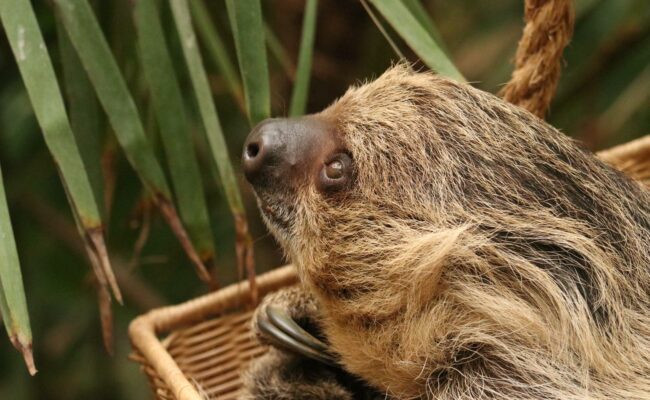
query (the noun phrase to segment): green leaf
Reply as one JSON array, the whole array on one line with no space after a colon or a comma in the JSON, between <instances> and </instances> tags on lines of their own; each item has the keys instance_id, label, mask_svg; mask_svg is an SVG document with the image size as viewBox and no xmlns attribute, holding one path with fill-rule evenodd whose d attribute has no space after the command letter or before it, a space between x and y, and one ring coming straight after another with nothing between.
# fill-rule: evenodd
<instances>
[{"instance_id":1,"label":"green leaf","mask_svg":"<svg viewBox=\"0 0 650 400\"><path fill-rule=\"evenodd\" d=\"M264 30L260 0L225 0L233 31L241 75L244 85L245 99L249 120L253 125L270 116L270 88L267 55L265 47Z\"/></svg>"},{"instance_id":2,"label":"green leaf","mask_svg":"<svg viewBox=\"0 0 650 400\"><path fill-rule=\"evenodd\" d=\"M153 149L146 137L136 106L116 63L98 23L87 0L54 0L66 30L92 83L127 158L141 178L145 186L154 196L162 196L166 199L170 199L170 191L161 167L155 157Z\"/></svg>"},{"instance_id":3,"label":"green leaf","mask_svg":"<svg viewBox=\"0 0 650 400\"><path fill-rule=\"evenodd\" d=\"M70 126L61 94L52 65L29 0L2 0L0 14L38 121L44 132L45 139L66 181L67 186L85 226L90 227L97 227L101 225L100 215L93 192Z\"/></svg>"},{"instance_id":4,"label":"green leaf","mask_svg":"<svg viewBox=\"0 0 650 400\"><path fill-rule=\"evenodd\" d=\"M194 91L212 155L218 168L219 174L226 196L227 201L235 220L238 263L241 272L245 265L252 285L254 283L254 268L252 254L252 243L245 215L245 210L228 152L226 143L210 89L200 53L197 45L187 0L170 0L170 4ZM255 300L256 292L253 288L253 296Z\"/></svg>"},{"instance_id":5,"label":"green leaf","mask_svg":"<svg viewBox=\"0 0 650 400\"><path fill-rule=\"evenodd\" d=\"M38 121L44 135L45 141L57 164L74 212L78 219L78 225L87 247L89 257L100 273L97 277L101 284L109 283L117 300L121 302L121 295L106 252L100 211L90 181L67 116L59 86L38 24L29 0L3 0L0 4L0 15Z\"/></svg>"},{"instance_id":6,"label":"green leaf","mask_svg":"<svg viewBox=\"0 0 650 400\"><path fill-rule=\"evenodd\" d=\"M183 97L166 43L155 0L138 0L135 7L135 18L141 62L149 87L170 172L181 217L203 261L210 264L214 259L215 252L206 201L198 163L194 153L183 103Z\"/></svg>"},{"instance_id":7,"label":"green leaf","mask_svg":"<svg viewBox=\"0 0 650 400\"><path fill-rule=\"evenodd\" d=\"M90 6L87 0L53 0L68 35L92 83L98 98L106 113L117 138L127 158L149 192L195 267L200 278L205 281L211 281L210 276L189 239L186 232L179 219L171 198L171 193L162 169L147 138L134 101Z\"/></svg>"},{"instance_id":8,"label":"green leaf","mask_svg":"<svg viewBox=\"0 0 650 400\"><path fill-rule=\"evenodd\" d=\"M239 213L244 211L243 204L229 155L227 150L227 146L209 87L208 81L200 53L198 49L189 11L187 0L170 0L170 3L179 35L185 59L189 72L200 113L214 159L218 167L220 176L226 195L227 200L233 212Z\"/></svg>"},{"instance_id":9,"label":"green leaf","mask_svg":"<svg viewBox=\"0 0 650 400\"><path fill-rule=\"evenodd\" d=\"M369 0L397 32L421 59L427 65L433 70L442 75L464 82L464 78L444 52L440 46L415 17L402 1L390 0Z\"/></svg>"},{"instance_id":10,"label":"green leaf","mask_svg":"<svg viewBox=\"0 0 650 400\"><path fill-rule=\"evenodd\" d=\"M302 115L305 113L310 81L313 52L316 28L318 0L307 0L304 13L301 42L296 76L290 106L289 116L296 116Z\"/></svg>"},{"instance_id":11,"label":"green leaf","mask_svg":"<svg viewBox=\"0 0 650 400\"><path fill-rule=\"evenodd\" d=\"M427 31L433 39L440 47L443 52L447 55L449 54L442 37L435 24L422 4L421 0L401 0L411 13Z\"/></svg>"},{"instance_id":12,"label":"green leaf","mask_svg":"<svg viewBox=\"0 0 650 400\"><path fill-rule=\"evenodd\" d=\"M33 376L36 372L32 352L32 336L24 289L17 250L9 216L1 170L0 171L0 309L6 330L12 342L23 355L29 370Z\"/></svg>"},{"instance_id":13,"label":"green leaf","mask_svg":"<svg viewBox=\"0 0 650 400\"><path fill-rule=\"evenodd\" d=\"M223 41L212 21L207 8L203 0L194 0L189 2L192 16L196 24L198 35L204 44L207 51L207 55L218 68L224 79L228 88L237 101L243 101L242 85L234 64L227 51Z\"/></svg>"},{"instance_id":14,"label":"green leaf","mask_svg":"<svg viewBox=\"0 0 650 400\"><path fill-rule=\"evenodd\" d=\"M286 50L271 28L265 23L265 32L266 44L270 53L280 65L284 71L288 79L291 81L295 81L295 66Z\"/></svg>"},{"instance_id":15,"label":"green leaf","mask_svg":"<svg viewBox=\"0 0 650 400\"><path fill-rule=\"evenodd\" d=\"M59 20L56 20L56 28L63 72L65 90L68 101L68 113L73 132L94 193L95 200L101 213L104 209L103 176L101 164L102 150L102 129L100 125L100 114L99 106L91 84L74 50L67 34Z\"/></svg>"}]
</instances>

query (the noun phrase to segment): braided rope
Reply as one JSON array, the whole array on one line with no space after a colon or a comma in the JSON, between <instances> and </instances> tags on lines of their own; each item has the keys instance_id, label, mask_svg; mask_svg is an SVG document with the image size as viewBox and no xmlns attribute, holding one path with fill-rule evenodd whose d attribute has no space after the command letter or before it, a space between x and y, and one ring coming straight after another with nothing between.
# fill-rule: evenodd
<instances>
[{"instance_id":1,"label":"braided rope","mask_svg":"<svg viewBox=\"0 0 650 400\"><path fill-rule=\"evenodd\" d=\"M571 0L525 0L525 17L526 25L516 53L515 67L510 80L501 93L505 100L524 108L542 118L546 113L556 89L560 74L562 53L573 33L574 13Z\"/></svg>"}]
</instances>

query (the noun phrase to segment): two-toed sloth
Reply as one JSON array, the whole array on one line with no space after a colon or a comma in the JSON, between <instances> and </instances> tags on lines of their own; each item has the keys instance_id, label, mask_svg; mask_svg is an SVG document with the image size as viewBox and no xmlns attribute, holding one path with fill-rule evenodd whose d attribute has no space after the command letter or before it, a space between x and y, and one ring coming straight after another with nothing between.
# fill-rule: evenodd
<instances>
[{"instance_id":1,"label":"two-toed sloth","mask_svg":"<svg viewBox=\"0 0 650 400\"><path fill-rule=\"evenodd\" d=\"M390 397L444 399L650 399L650 191L602 162L539 118L478 89L428 73L417 73L400 64L370 83L352 89L323 112L298 119L274 119L263 122L251 133L244 147L243 168L254 188L264 220L298 270L302 283L318 303L319 324L344 369Z\"/></svg>"}]
</instances>

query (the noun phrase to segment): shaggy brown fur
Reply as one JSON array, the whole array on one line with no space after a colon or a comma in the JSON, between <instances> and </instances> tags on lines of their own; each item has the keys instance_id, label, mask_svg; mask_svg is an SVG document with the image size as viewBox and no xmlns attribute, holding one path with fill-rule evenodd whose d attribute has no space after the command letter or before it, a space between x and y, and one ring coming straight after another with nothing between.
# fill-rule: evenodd
<instances>
[{"instance_id":1,"label":"shaggy brown fur","mask_svg":"<svg viewBox=\"0 0 650 400\"><path fill-rule=\"evenodd\" d=\"M242 400L331 400L337 399L344 400L351 400L355 398L350 390L340 383L335 370L317 362L293 353L274 348L270 348L264 356L254 362L244 378L244 392L238 397Z\"/></svg>"},{"instance_id":2,"label":"shaggy brown fur","mask_svg":"<svg viewBox=\"0 0 650 400\"><path fill-rule=\"evenodd\" d=\"M282 189L283 195L258 193L266 211L276 215L266 222L321 303L325 333L347 369L393 397L443 399L649 399L650 387L650 192L579 148L573 141L533 115L480 90L427 73L415 73L405 66L394 67L372 83L350 89L342 98L316 117L333 122L355 164L355 182L343 192L321 193L310 178Z\"/></svg>"}]
</instances>

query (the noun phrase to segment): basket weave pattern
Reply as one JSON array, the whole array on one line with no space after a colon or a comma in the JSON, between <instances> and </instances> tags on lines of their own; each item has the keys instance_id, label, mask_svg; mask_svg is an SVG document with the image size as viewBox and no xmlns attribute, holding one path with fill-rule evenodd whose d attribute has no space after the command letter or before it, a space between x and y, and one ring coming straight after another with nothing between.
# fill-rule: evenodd
<instances>
[{"instance_id":1,"label":"basket weave pattern","mask_svg":"<svg viewBox=\"0 0 650 400\"><path fill-rule=\"evenodd\" d=\"M129 332L134 349L131 358L141 364L141 369L147 376L157 399L169 400L236 399L241 387L240 373L251 360L265 353L267 349L258 343L250 331L249 324L254 309L249 301L250 295L248 282L242 282L179 305L157 309L135 319L130 326ZM295 284L298 280L293 266L286 266L260 276L257 280L260 297L279 288Z\"/></svg>"}]
</instances>

